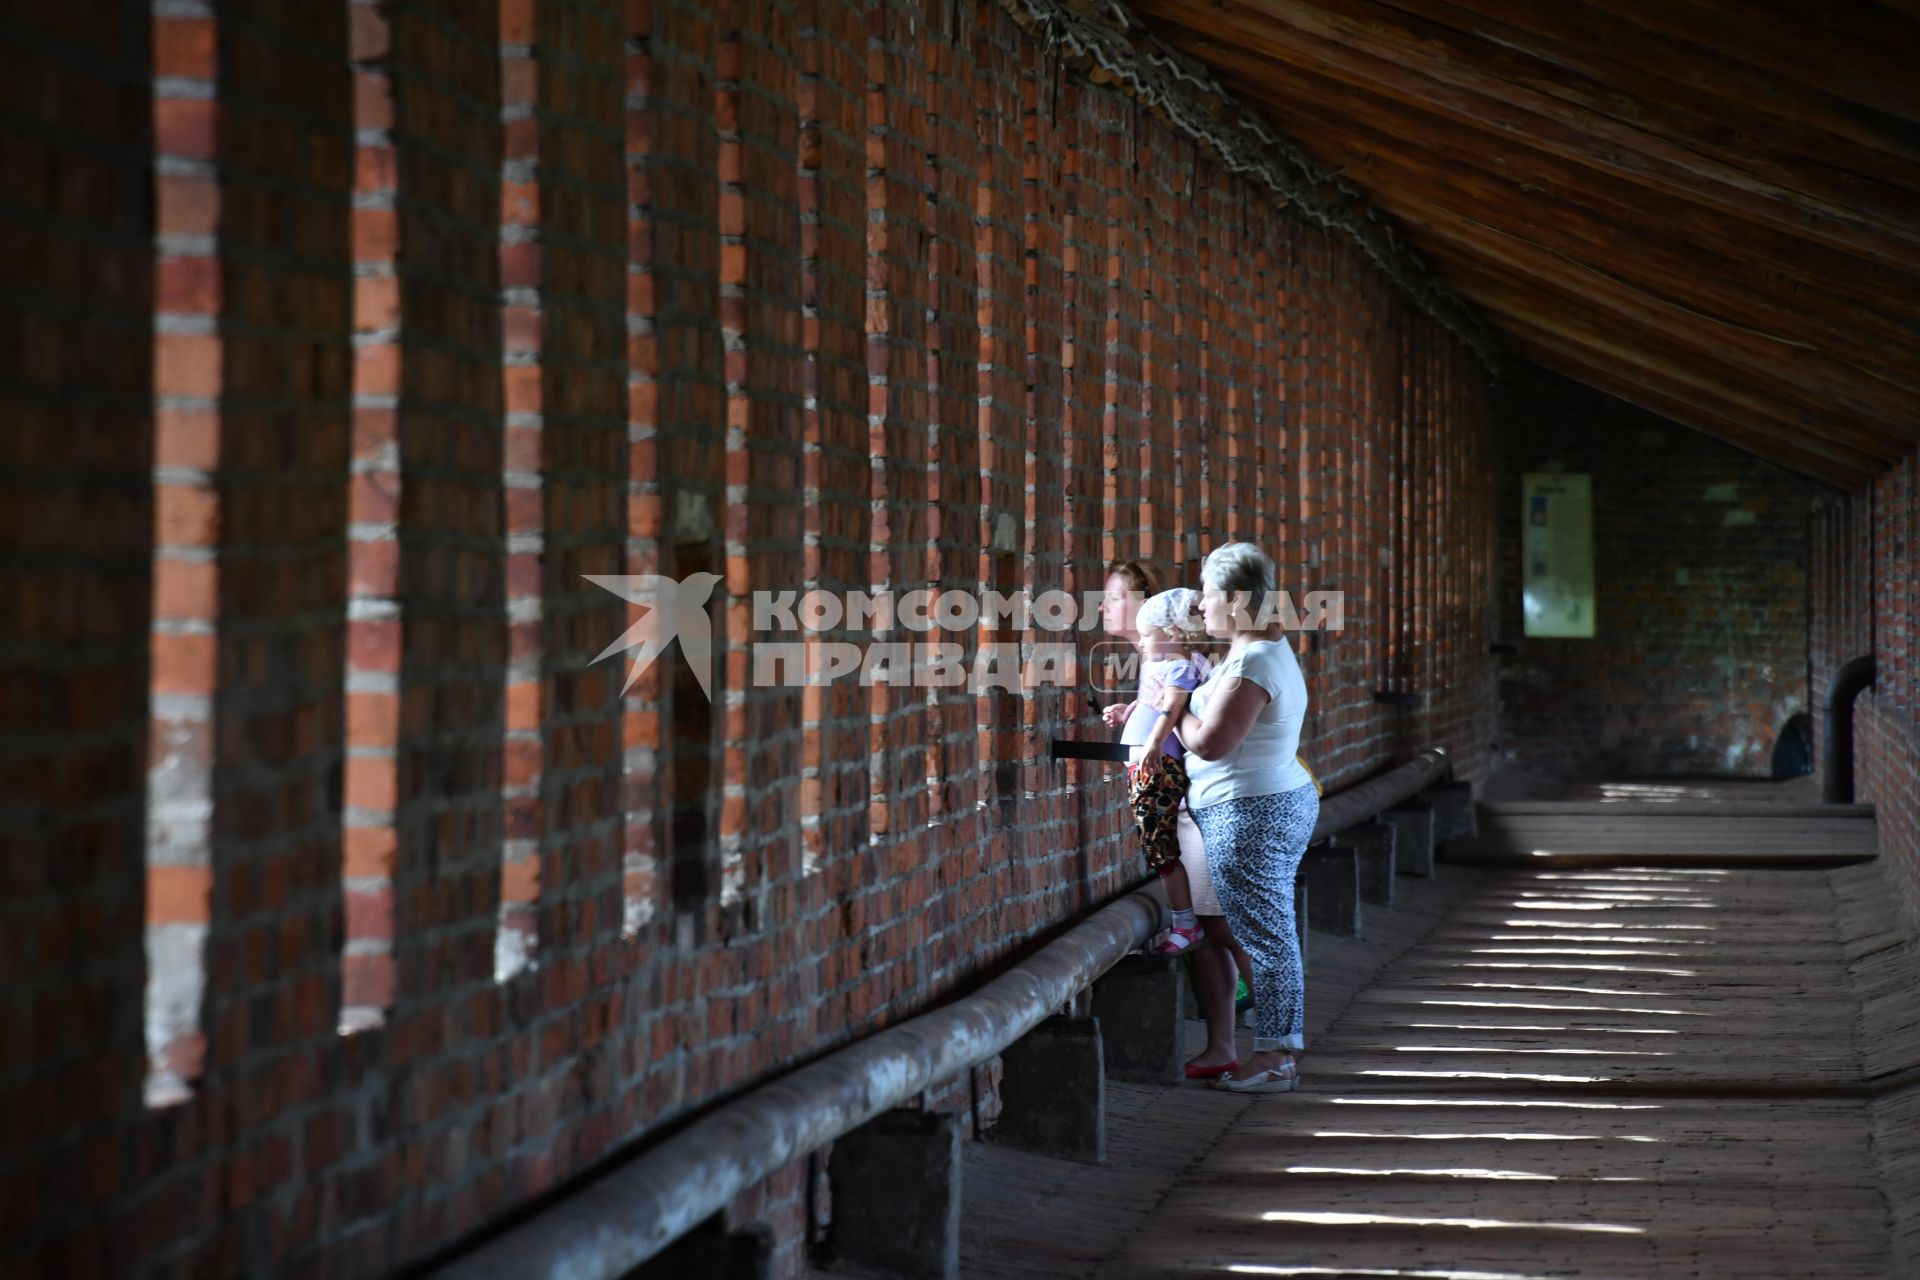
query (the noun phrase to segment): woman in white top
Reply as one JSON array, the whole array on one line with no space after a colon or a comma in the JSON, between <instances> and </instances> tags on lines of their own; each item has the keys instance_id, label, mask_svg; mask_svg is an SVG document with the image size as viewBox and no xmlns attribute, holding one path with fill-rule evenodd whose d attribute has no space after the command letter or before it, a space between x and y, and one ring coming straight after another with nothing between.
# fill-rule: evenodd
<instances>
[{"instance_id":1,"label":"woman in white top","mask_svg":"<svg viewBox=\"0 0 1920 1280\"><path fill-rule=\"evenodd\" d=\"M1319 799L1312 779L1296 757L1308 700L1306 686L1283 628L1266 606L1275 591L1274 562L1253 544L1241 542L1217 547L1203 563L1201 611L1209 634L1231 640L1228 650L1207 681L1195 690L1176 730L1188 753L1189 808L1204 840L1208 868L1231 932L1253 957L1255 1053L1236 1069L1216 1079L1215 1086L1237 1092L1282 1092L1297 1085L1296 1054L1304 1049L1304 984L1293 911L1295 878L1318 817Z\"/></svg>"}]
</instances>

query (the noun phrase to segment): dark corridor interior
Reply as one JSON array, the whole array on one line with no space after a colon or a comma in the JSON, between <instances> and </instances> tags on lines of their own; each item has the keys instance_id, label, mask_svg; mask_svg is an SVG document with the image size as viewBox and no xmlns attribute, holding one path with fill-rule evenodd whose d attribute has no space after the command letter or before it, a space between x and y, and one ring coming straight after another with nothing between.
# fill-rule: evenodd
<instances>
[{"instance_id":1,"label":"dark corridor interior","mask_svg":"<svg viewBox=\"0 0 1920 1280\"><path fill-rule=\"evenodd\" d=\"M1913 2L1426 0L80 0L8 13L0 121L0 1275L30 1277L1222 1276L1910 1275L1920 1272L1920 608L1920 101ZM1129 586L1201 588L1211 552L1257 545L1301 621L1279 638L1306 689L1297 745L1321 806L1262 933L1303 952L1308 1048L1290 1096L1249 1099L1184 1074L1201 1037L1256 1049L1155 942L1176 918L1148 872L1117 744L1141 650Z\"/></svg>"}]
</instances>

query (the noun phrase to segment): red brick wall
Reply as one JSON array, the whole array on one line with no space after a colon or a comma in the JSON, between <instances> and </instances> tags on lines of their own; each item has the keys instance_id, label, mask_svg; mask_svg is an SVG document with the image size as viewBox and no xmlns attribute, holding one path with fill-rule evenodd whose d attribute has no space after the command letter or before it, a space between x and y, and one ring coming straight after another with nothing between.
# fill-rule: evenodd
<instances>
[{"instance_id":1,"label":"red brick wall","mask_svg":"<svg viewBox=\"0 0 1920 1280\"><path fill-rule=\"evenodd\" d=\"M219 141L212 91L218 70L213 24L204 14L185 9L153 22L153 72L165 81L154 88L154 490L155 510L151 631L151 735L147 803L147 935L155 981L149 984L147 1030L153 1065L147 1087L150 1099L176 1098L204 1070L206 1045L201 1015L212 885L210 809L214 784L214 725L219 656L215 626L220 600L218 463L223 445L218 406L225 346L219 323L225 284L219 245L221 185L215 170Z\"/></svg>"},{"instance_id":2,"label":"red brick wall","mask_svg":"<svg viewBox=\"0 0 1920 1280\"><path fill-rule=\"evenodd\" d=\"M1791 713L1807 710L1807 515L1824 490L1744 453L1537 368L1522 365L1504 373L1497 517L1501 573L1498 604L1501 637L1519 650L1501 661L1501 745L1516 767L1567 776L1768 776L1774 736ZM1592 475L1596 634L1593 639L1528 639L1521 634L1520 477L1555 468Z\"/></svg>"},{"instance_id":3,"label":"red brick wall","mask_svg":"<svg viewBox=\"0 0 1920 1280\"><path fill-rule=\"evenodd\" d=\"M166 1154L153 1167L152 1225L143 1256L232 1271L261 1271L284 1254L268 1223L294 1241L322 1230L321 1186L297 1184L316 1157L305 1137L330 1102L325 1064L339 1052L341 878L340 766L345 690L347 473L352 385L350 196L353 184L351 83L343 57L348 15L328 0L290 0L277 6L217 6L218 147L221 375L217 413L217 595L210 862L212 873L204 1003L206 1066L189 1102L164 1110L153 1134Z\"/></svg>"},{"instance_id":4,"label":"red brick wall","mask_svg":"<svg viewBox=\"0 0 1920 1280\"><path fill-rule=\"evenodd\" d=\"M795 1062L939 1002L1141 874L1118 788L1096 767L1047 761L1052 736L1099 736L1094 689L757 688L745 594L760 588L1100 589L1106 561L1149 552L1181 567L1229 535L1265 543L1288 590L1346 589L1348 631L1301 641L1315 702L1305 749L1333 786L1439 741L1478 777L1495 707L1487 649L1489 389L1477 362L1405 301L1350 243L1274 206L1149 112L1061 67L993 5L938 24L919 5L838 0L409 0L383 5L291 1L21 24L6 139L8 261L28 306L7 311L0 780L7 807L0 1187L8 1274L378 1274L434 1256L639 1139ZM624 664L591 661L637 615L581 575L714 573L712 701L672 651L623 692ZM149 741L183 707L204 717L210 824L183 883L149 834ZM142 986L179 977L170 955L146 975L141 904L152 921L206 929L176 1094L143 1103ZM802 1161L734 1206L780 1226L782 1273L800 1265L810 1168ZM991 1069L929 1095L929 1105L993 1105ZM954 636L963 645L1057 638L1039 630ZM1423 694L1412 709L1372 702L1382 686Z\"/></svg>"},{"instance_id":5,"label":"red brick wall","mask_svg":"<svg viewBox=\"0 0 1920 1280\"><path fill-rule=\"evenodd\" d=\"M1827 506L1813 518L1810 542L1809 659L1815 691L1816 748L1824 752L1822 715L1833 674L1848 660L1871 652L1876 657L1876 681L1855 701L1855 799L1875 804L1882 852L1913 928L1920 932L1920 672L1915 668L1920 577L1913 569L1913 552L1920 535L1920 456L1915 454L1874 483Z\"/></svg>"},{"instance_id":6,"label":"red brick wall","mask_svg":"<svg viewBox=\"0 0 1920 1280\"><path fill-rule=\"evenodd\" d=\"M149 730L149 620L154 592L156 271L152 195L154 33L147 4L44 7L11 20L13 71L0 82L0 180L6 185L0 260L7 296L0 308L0 866L0 1091L6 1138L0 1174L0 1270L102 1275L108 1247L94 1206L122 1205L158 1161L132 1167L129 1135L138 1127L146 1059L142 1033L144 791Z\"/></svg>"},{"instance_id":7,"label":"red brick wall","mask_svg":"<svg viewBox=\"0 0 1920 1280\"><path fill-rule=\"evenodd\" d=\"M1825 503L1809 519L1808 646L1809 682L1816 740L1823 729L1823 715L1834 674L1844 662L1873 652L1876 632L1875 585L1876 538L1873 520L1874 490L1865 489ZM1816 750L1815 761L1818 766L1822 754Z\"/></svg>"},{"instance_id":8,"label":"red brick wall","mask_svg":"<svg viewBox=\"0 0 1920 1280\"><path fill-rule=\"evenodd\" d=\"M355 185L352 215L354 270L352 337L354 348L352 426L349 490L346 757L343 767L342 808L347 955L343 965L341 1026L355 1029L377 1024L392 1004L394 980L392 882L396 844L395 815L398 797L399 679L402 616L400 559L395 530L403 494L398 442L400 283L397 271L398 234L392 33L377 0L356 0L349 11L349 39L354 71Z\"/></svg>"}]
</instances>

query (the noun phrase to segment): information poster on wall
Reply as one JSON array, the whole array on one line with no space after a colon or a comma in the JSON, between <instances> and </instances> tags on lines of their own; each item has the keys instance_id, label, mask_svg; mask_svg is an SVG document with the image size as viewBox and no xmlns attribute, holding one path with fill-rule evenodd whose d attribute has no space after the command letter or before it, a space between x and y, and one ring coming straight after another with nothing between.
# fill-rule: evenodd
<instances>
[{"instance_id":1,"label":"information poster on wall","mask_svg":"<svg viewBox=\"0 0 1920 1280\"><path fill-rule=\"evenodd\" d=\"M1522 546L1524 634L1529 637L1590 638L1595 635L1595 623L1590 476L1582 474L1526 473L1523 479Z\"/></svg>"}]
</instances>

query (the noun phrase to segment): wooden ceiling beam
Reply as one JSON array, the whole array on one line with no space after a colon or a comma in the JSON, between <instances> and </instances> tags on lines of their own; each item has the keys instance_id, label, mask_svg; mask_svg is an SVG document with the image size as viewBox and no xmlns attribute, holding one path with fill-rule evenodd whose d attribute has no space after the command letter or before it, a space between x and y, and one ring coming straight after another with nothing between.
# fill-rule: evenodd
<instances>
[{"instance_id":1,"label":"wooden ceiling beam","mask_svg":"<svg viewBox=\"0 0 1920 1280\"><path fill-rule=\"evenodd\" d=\"M1881 44L1897 48L1911 48L1914 40L1913 32L1920 23L1920 0L1874 0L1860 5L1836 4L1830 0L1822 6L1821 17L1825 22L1873 44ZM1802 12L1805 0L1760 0L1769 12L1781 11ZM1907 20L1893 35L1879 24L1896 17ZM1863 15L1867 24L1875 29L1867 31L1856 18Z\"/></svg>"},{"instance_id":2,"label":"wooden ceiling beam","mask_svg":"<svg viewBox=\"0 0 1920 1280\"><path fill-rule=\"evenodd\" d=\"M1706 0L1590 0L1550 6L1535 0L1136 0L1171 43L1219 68L1224 83L1396 215L1415 244L1522 349L1592 384L1842 489L1865 482L1920 443L1920 136L1920 95L1906 88L1917 23L1865 4L1808 9L1785 0L1756 0L1737 28Z\"/></svg>"},{"instance_id":3,"label":"wooden ceiling beam","mask_svg":"<svg viewBox=\"0 0 1920 1280\"><path fill-rule=\"evenodd\" d=\"M1721 282L1738 276L1738 267L1716 268L1606 226L1591 228L1561 221L1545 226L1523 215L1543 211L1494 188L1483 188L1459 174L1444 188L1419 189L1419 176L1376 152L1350 166L1350 174L1383 193L1380 202L1412 231L1416 246L1437 259L1447 247L1455 254L1503 262L1529 277L1567 279L1579 300L1596 289L1620 315L1638 315L1660 330L1663 343L1702 349L1758 378L1790 378L1780 391L1819 413L1842 411L1902 439L1920 439L1920 382L1898 362L1912 359L1915 321L1891 335L1894 325L1811 293L1803 301L1803 313L1791 313L1785 299L1738 295ZM1449 190L1452 201L1430 195L1427 190ZM1497 223L1520 223L1524 233Z\"/></svg>"},{"instance_id":4,"label":"wooden ceiling beam","mask_svg":"<svg viewBox=\"0 0 1920 1280\"><path fill-rule=\"evenodd\" d=\"M1577 22L1585 26L1599 14L1648 33L1670 49L1682 44L1717 61L1732 61L1764 72L1775 80L1849 104L1858 104L1893 121L1920 122L1920 99L1913 93L1913 55L1920 46L1920 22L1879 5L1843 1L1814 7L1801 0L1749 5L1737 16L1720 0L1584 0ZM1477 10L1490 3L1510 9L1514 0L1456 0L1462 7Z\"/></svg>"},{"instance_id":5,"label":"wooden ceiling beam","mask_svg":"<svg viewBox=\"0 0 1920 1280\"><path fill-rule=\"evenodd\" d=\"M1911 269L1920 268L1920 227L1884 225L1839 205L1778 186L1654 135L1520 85L1496 80L1469 64L1452 61L1403 21L1372 20L1360 22L1293 0L1262 0L1262 8L1198 0L1139 0L1138 11L1211 38L1251 46L1285 64L1304 59L1314 69L1397 100L1427 106L1444 115L1518 137L1659 190L1669 190L1855 253Z\"/></svg>"},{"instance_id":6,"label":"wooden ceiling beam","mask_svg":"<svg viewBox=\"0 0 1920 1280\"><path fill-rule=\"evenodd\" d=\"M1740 389L1736 375L1713 364L1711 356L1698 350L1676 349L1653 335L1639 334L1613 317L1599 317L1599 324L1584 310L1566 307L1560 298L1543 305L1537 283L1489 263L1463 261L1458 270L1461 287L1507 319L1506 331L1511 334L1547 334L1629 368L1698 405L1752 423L1756 428L1854 465L1881 466L1908 455L1910 444L1856 433L1842 434L1812 427L1792 406Z\"/></svg>"},{"instance_id":7,"label":"wooden ceiling beam","mask_svg":"<svg viewBox=\"0 0 1920 1280\"><path fill-rule=\"evenodd\" d=\"M1662 38L1603 13L1584 10L1577 27L1558 11L1500 0L1316 0L1316 7L1367 16L1377 8L1404 15L1418 30L1445 44L1448 58L1473 64L1498 80L1519 84L1756 176L1897 226L1909 223L1920 200L1920 130L1848 104L1771 75L1724 61L1714 49ZM1264 10L1262 0L1240 1Z\"/></svg>"},{"instance_id":8,"label":"wooden ceiling beam","mask_svg":"<svg viewBox=\"0 0 1920 1280\"><path fill-rule=\"evenodd\" d=\"M1920 272L1901 272L1666 194L1654 193L1548 153L1519 138L1488 133L1295 66L1285 78L1272 77L1272 62L1254 53L1191 40L1189 49L1216 65L1227 85L1266 111L1323 162L1334 168L1351 162L1353 149L1327 146L1324 138L1370 138L1381 154L1398 158L1420 176L1419 190L1465 186L1476 173L1503 185L1500 197L1527 211L1564 211L1565 226L1608 218L1625 225L1656 229L1687 253L1723 251L1731 276L1799 302L1806 293L1826 294L1855 314L1883 323L1904 350L1920 315ZM1372 194L1388 209L1400 193L1384 186Z\"/></svg>"},{"instance_id":9,"label":"wooden ceiling beam","mask_svg":"<svg viewBox=\"0 0 1920 1280\"><path fill-rule=\"evenodd\" d=\"M1640 87L1658 104L1674 93L1704 109L1708 118L1767 124L1770 138L1783 126L1788 136L1823 135L1861 155L1915 160L1920 141L1913 126L1916 107L1899 43L1871 47L1848 35L1783 16L1749 13L1749 21L1732 22L1718 1L1585 0L1578 6L1543 6L1532 0L1379 0L1385 5L1587 73L1601 82ZM1908 34L1906 49L1920 42L1920 35ZM1329 7L1343 0L1318 0Z\"/></svg>"},{"instance_id":10,"label":"wooden ceiling beam","mask_svg":"<svg viewBox=\"0 0 1920 1280\"><path fill-rule=\"evenodd\" d=\"M1425 155L1409 155L1378 132L1302 106L1289 118L1310 121L1313 137L1334 143L1350 177L1381 196L1380 203L1418 232L1414 239L1425 248L1428 237L1526 260L1532 269L1631 291L1676 321L1675 340L1752 350L1748 361L1769 374L1788 364L1811 369L1809 385L1834 404L1907 438L1920 440L1920 378L1909 376L1898 362L1911 361L1920 314L1896 318L1825 296L1811 283L1757 288L1752 267L1697 245L1671 247L1640 234L1624 215L1608 219L1524 189L1506 176L1449 160L1442 175ZM1749 286L1739 290L1724 282L1741 280Z\"/></svg>"},{"instance_id":11,"label":"wooden ceiling beam","mask_svg":"<svg viewBox=\"0 0 1920 1280\"><path fill-rule=\"evenodd\" d=\"M1736 415L1727 415L1629 371L1614 367L1605 358L1560 340L1538 336L1515 341L1513 348L1520 355L1649 411L1686 427L1735 444L1775 463L1841 487L1858 486L1887 471L1886 463L1850 457L1774 434Z\"/></svg>"},{"instance_id":12,"label":"wooden ceiling beam","mask_svg":"<svg viewBox=\"0 0 1920 1280\"><path fill-rule=\"evenodd\" d=\"M1746 420L1716 412L1628 371L1617 369L1547 335L1514 339L1514 353L1590 387L1664 417L1683 429L1699 431L1791 470L1847 489L1869 482L1882 469L1876 464L1851 462L1806 449L1756 429Z\"/></svg>"},{"instance_id":13,"label":"wooden ceiling beam","mask_svg":"<svg viewBox=\"0 0 1920 1280\"><path fill-rule=\"evenodd\" d=\"M1462 292L1497 315L1511 314L1507 306L1467 285L1462 272L1497 271L1526 291L1535 313L1550 310L1606 325L1610 331L1631 334L1650 349L1684 355L1704 387L1711 376L1727 403L1755 413L1775 404L1788 412L1779 415L1809 430L1893 460L1920 443L1920 424L1911 410L1869 413L1851 402L1858 379L1850 380L1823 357L1723 331L1705 331L1694 315L1661 305L1605 276L1570 272L1557 257L1515 240L1487 234L1482 228L1463 224L1445 225L1438 215L1403 214L1411 220L1432 216L1425 229L1452 242L1444 250L1431 253Z\"/></svg>"},{"instance_id":14,"label":"wooden ceiling beam","mask_svg":"<svg viewBox=\"0 0 1920 1280\"><path fill-rule=\"evenodd\" d=\"M1676 400L1637 379L1608 370L1553 343L1529 339L1515 339L1514 350L1539 365L1668 420L1683 429L1694 430L1790 472L1846 494L1873 482L1876 472L1804 452L1778 440L1756 434L1744 424Z\"/></svg>"}]
</instances>

